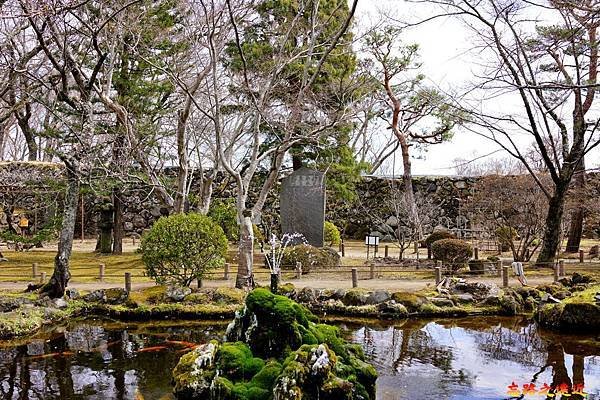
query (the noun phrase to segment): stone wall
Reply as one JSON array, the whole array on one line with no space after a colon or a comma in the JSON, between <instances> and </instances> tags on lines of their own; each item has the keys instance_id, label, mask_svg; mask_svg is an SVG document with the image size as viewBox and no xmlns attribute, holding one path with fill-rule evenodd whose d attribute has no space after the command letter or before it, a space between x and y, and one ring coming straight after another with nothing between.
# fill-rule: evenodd
<instances>
[{"instance_id":1,"label":"stone wall","mask_svg":"<svg viewBox=\"0 0 600 400\"><path fill-rule=\"evenodd\" d=\"M335 223L347 238L363 239L368 233L376 233L384 237L394 231L402 222L397 220L394 204L401 195L401 179L396 179L372 176L365 176L357 186L355 202L338 201L328 192L326 207L326 219ZM430 232L437 226L443 226L447 228L466 228L470 227L469 216L465 209L464 204L473 191L478 179L474 177L416 176L413 185L423 218L426 233ZM125 191L123 196L124 204L124 226L126 236L139 235L163 215L167 215L172 211L162 205L150 187L140 187ZM93 192L84 194L84 210L79 210L76 231L78 236L81 231L81 216L83 213L86 235L92 236L96 234L97 206L102 200ZM279 198L280 184L276 183L270 194L264 208L262 222L270 230L279 228ZM219 174L214 185L213 198L227 199L235 197L235 187L225 174ZM62 192L60 184L52 186L44 185L45 195L52 199L54 204L59 205ZM20 165L11 167L11 171L18 176L31 173L31 163L13 163ZM600 188L600 173L591 173L587 175L591 186ZM57 181L56 168L42 167L53 181ZM177 172L175 168L164 170L165 179L174 179ZM0 184L0 199L11 197L8 189ZM192 181L192 193L200 192L198 175ZM23 196L24 204L18 205L25 209L31 206L31 197ZM258 186L251 190L249 203L252 204L258 193ZM38 226L45 224L43 214L38 219ZM32 175L39 181L43 181L37 172ZM0 164L0 176L7 167ZM0 217L0 230L5 228ZM21 188L33 187L30 182Z\"/></svg>"}]
</instances>

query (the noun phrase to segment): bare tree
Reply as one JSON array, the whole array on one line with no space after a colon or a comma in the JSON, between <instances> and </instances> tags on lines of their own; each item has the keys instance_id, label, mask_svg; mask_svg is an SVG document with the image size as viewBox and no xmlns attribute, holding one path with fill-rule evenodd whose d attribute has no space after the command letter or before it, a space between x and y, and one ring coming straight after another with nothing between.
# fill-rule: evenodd
<instances>
[{"instance_id":1,"label":"bare tree","mask_svg":"<svg viewBox=\"0 0 600 400\"><path fill-rule=\"evenodd\" d=\"M544 4L532 3L502 2L494 0L478 1L463 0L456 2L432 0L444 8L444 15L458 16L474 31L480 45L476 50L489 61L480 77L477 88L470 93L481 96L472 102L472 129L496 142L511 155L522 162L548 201L548 210L545 220L545 232L538 262L544 263L554 260L560 245L560 235L567 194L574 175L583 165L583 157L600 144L600 118L592 112L598 87L598 28L600 24L597 1L567 2L551 0ZM516 139L518 134L526 134L532 141L552 181L552 185L548 187L542 183L524 153L522 141ZM496 106L503 101L505 105L513 101L520 101L520 109L516 111L502 112L503 107Z\"/></svg>"},{"instance_id":2,"label":"bare tree","mask_svg":"<svg viewBox=\"0 0 600 400\"><path fill-rule=\"evenodd\" d=\"M478 180L475 186L473 195L465 205L467 212L472 215L471 223L493 233L502 243L507 245L512 252L515 261L528 261L540 244L544 230L544 217L547 212L548 204L539 187L529 175L517 175L513 176L497 175L489 175ZM540 175L539 179L549 185L549 178Z\"/></svg>"},{"instance_id":3,"label":"bare tree","mask_svg":"<svg viewBox=\"0 0 600 400\"><path fill-rule=\"evenodd\" d=\"M416 223L419 239L424 235L420 221L412 185L412 168L410 147L416 144L430 144L439 143L450 137L452 129L458 121L458 114L448 112L450 108L444 96L437 91L427 87L423 83L424 76L419 71L418 44L404 45L400 42L401 29L393 25L383 25L372 29L365 37L364 50L371 62L367 66L374 78L380 85L386 96L384 102L388 104L390 112L382 114L390 117L387 121L401 149L403 168L403 179L405 202L409 207L410 219Z\"/></svg>"}]
</instances>

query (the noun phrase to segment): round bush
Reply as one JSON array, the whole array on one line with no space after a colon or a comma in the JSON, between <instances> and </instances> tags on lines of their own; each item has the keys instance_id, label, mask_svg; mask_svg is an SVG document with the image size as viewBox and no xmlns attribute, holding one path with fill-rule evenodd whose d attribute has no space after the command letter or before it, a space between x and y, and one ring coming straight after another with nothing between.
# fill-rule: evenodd
<instances>
[{"instance_id":1,"label":"round bush","mask_svg":"<svg viewBox=\"0 0 600 400\"><path fill-rule=\"evenodd\" d=\"M432 244L436 242L437 241L445 239L456 239L456 236L452 233L448 231L444 230L439 230L441 231L436 231L432 233L424 240L425 244L428 249L432 249Z\"/></svg>"},{"instance_id":2,"label":"round bush","mask_svg":"<svg viewBox=\"0 0 600 400\"><path fill-rule=\"evenodd\" d=\"M198 214L193 213L189 214L178 214L161 218L142 236L140 250L147 274L160 284L166 283L189 286L194 279L201 279L207 271L220 267L224 264L228 242L222 228L209 217Z\"/></svg>"},{"instance_id":3,"label":"round bush","mask_svg":"<svg viewBox=\"0 0 600 400\"><path fill-rule=\"evenodd\" d=\"M336 251L330 248L319 248L306 244L302 244L294 246L288 247L284 250L281 268L284 269L295 269L296 262L300 262L302 266L302 273L305 274L309 273L312 269L321 268L330 268L339 266L340 261L340 257Z\"/></svg>"},{"instance_id":4,"label":"round bush","mask_svg":"<svg viewBox=\"0 0 600 400\"><path fill-rule=\"evenodd\" d=\"M329 246L338 245L341 243L341 235L339 230L336 225L328 221L324 221L324 240Z\"/></svg>"},{"instance_id":5,"label":"round bush","mask_svg":"<svg viewBox=\"0 0 600 400\"><path fill-rule=\"evenodd\" d=\"M444 239L435 241L432 245L432 252L435 259L440 260L451 265L452 269L455 270L459 269L471 258L473 253L471 245L464 241L457 239Z\"/></svg>"}]
</instances>

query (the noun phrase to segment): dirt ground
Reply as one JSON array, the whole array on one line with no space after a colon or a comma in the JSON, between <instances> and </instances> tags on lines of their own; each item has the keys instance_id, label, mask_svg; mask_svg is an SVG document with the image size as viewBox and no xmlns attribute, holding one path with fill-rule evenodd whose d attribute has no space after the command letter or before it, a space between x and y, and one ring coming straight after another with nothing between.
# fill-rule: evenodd
<instances>
[{"instance_id":1,"label":"dirt ground","mask_svg":"<svg viewBox=\"0 0 600 400\"><path fill-rule=\"evenodd\" d=\"M358 287L370 290L380 290L412 292L427 288L431 288L435 284L430 280L370 279L358 280ZM299 288L308 287L323 289L347 289L351 288L351 282L347 280L321 279L316 279L308 277L303 277L300 279L294 279L284 280L284 282L290 282ZM89 291L114 287L120 287L123 286L115 283L103 283L99 282L87 283L72 282L69 286L77 289L81 291ZM222 287L233 287L235 283L234 278L227 281L223 280L209 280L203 281L203 287L211 288ZM27 282L0 282L0 290L9 290L13 291L24 290L27 286ZM529 279L529 285L534 286L552 282L552 277L534 277ZM494 283L499 286L503 284L500 278L466 278L467 281L474 281L486 283ZM152 286L155 284L147 281L142 283L132 283L132 290L136 290ZM509 286L514 287L521 286L514 276L509 278ZM269 281L262 279L256 281L261 285L268 285Z\"/></svg>"}]
</instances>

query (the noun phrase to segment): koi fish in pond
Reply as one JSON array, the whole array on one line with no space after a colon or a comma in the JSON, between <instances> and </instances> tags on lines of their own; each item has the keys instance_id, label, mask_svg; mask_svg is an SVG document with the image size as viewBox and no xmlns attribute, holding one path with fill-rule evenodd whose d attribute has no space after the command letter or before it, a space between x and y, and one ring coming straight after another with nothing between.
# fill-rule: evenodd
<instances>
[{"instance_id":1,"label":"koi fish in pond","mask_svg":"<svg viewBox=\"0 0 600 400\"><path fill-rule=\"evenodd\" d=\"M168 347L165 346L155 346L151 347L148 347L140 349L135 352L139 353L152 352L156 352L164 350Z\"/></svg>"},{"instance_id":2,"label":"koi fish in pond","mask_svg":"<svg viewBox=\"0 0 600 400\"><path fill-rule=\"evenodd\" d=\"M26 357L27 360L38 360L50 358L65 357L69 357L73 355L75 353L68 351L63 351L65 352L61 352L49 353L40 355L30 356Z\"/></svg>"},{"instance_id":3,"label":"koi fish in pond","mask_svg":"<svg viewBox=\"0 0 600 400\"><path fill-rule=\"evenodd\" d=\"M175 345L187 348L193 348L198 346L198 344L185 341L166 340L165 343L171 345Z\"/></svg>"}]
</instances>

